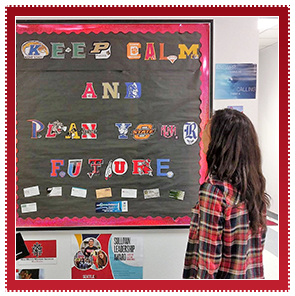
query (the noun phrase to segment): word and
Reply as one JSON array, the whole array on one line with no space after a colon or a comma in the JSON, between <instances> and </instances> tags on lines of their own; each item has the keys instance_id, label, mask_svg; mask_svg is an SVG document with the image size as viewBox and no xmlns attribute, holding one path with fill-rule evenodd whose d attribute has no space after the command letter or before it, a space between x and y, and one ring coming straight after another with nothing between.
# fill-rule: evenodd
<instances>
[{"instance_id":1,"label":"word and","mask_svg":"<svg viewBox=\"0 0 295 296\"><path fill-rule=\"evenodd\" d=\"M101 83L102 87L102 99L108 99L111 97L114 99L120 99L121 95L119 91L120 82L103 82ZM141 83L139 82L125 82L126 90L126 94L124 98L125 99L136 99L141 98ZM82 99L97 99L98 97L94 87L94 83L92 82L86 82L86 85L84 90L81 96Z\"/></svg>"}]
</instances>

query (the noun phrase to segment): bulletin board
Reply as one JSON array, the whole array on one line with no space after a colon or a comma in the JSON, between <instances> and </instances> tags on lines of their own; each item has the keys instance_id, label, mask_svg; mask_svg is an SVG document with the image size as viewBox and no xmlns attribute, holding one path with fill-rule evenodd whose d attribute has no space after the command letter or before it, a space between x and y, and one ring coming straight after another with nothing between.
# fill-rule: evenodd
<instances>
[{"instance_id":1,"label":"bulletin board","mask_svg":"<svg viewBox=\"0 0 295 296\"><path fill-rule=\"evenodd\" d=\"M21 228L40 228L132 226L189 226L192 208L198 200L199 185L205 180L206 164L202 146L201 136L209 117L210 111L212 52L212 21L174 22L99 22L33 22L19 21L16 25L16 174L17 181L16 210L16 227Z\"/></svg>"}]
</instances>

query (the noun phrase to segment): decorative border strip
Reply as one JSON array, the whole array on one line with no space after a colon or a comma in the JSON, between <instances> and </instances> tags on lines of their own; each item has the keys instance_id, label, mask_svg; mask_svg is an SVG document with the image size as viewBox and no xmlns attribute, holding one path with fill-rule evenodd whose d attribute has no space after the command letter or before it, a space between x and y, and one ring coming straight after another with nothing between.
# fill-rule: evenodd
<instances>
[{"instance_id":1,"label":"decorative border strip","mask_svg":"<svg viewBox=\"0 0 295 296\"><path fill-rule=\"evenodd\" d=\"M5 5L5 7L22 7L27 8L25 7L31 8L29 7L44 8L50 7L57 8L81 8L79 7L86 8L139 8L244 8L242 7L249 8L254 8L259 7L257 8L263 7L261 8L272 7L282 7L282 8L286 7L290 8L290 5Z\"/></svg>"}]
</instances>

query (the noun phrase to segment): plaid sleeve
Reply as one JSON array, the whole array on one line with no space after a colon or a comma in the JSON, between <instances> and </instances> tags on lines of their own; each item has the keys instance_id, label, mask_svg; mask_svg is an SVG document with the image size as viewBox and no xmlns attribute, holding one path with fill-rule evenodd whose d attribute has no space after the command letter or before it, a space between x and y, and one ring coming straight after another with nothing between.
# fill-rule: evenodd
<instances>
[{"instance_id":1,"label":"plaid sleeve","mask_svg":"<svg viewBox=\"0 0 295 296\"><path fill-rule=\"evenodd\" d=\"M198 238L199 224L199 204L197 203L195 207L192 210L192 216L190 224L189 236L187 246L183 274L183 278L196 278L196 276L198 268L198 252L199 242Z\"/></svg>"},{"instance_id":2,"label":"plaid sleeve","mask_svg":"<svg viewBox=\"0 0 295 296\"><path fill-rule=\"evenodd\" d=\"M222 241L223 223L224 223L222 207L223 194L218 188L208 183L206 183L201 186L199 195L200 213L199 240L199 267L198 278L215 278L221 262L222 256Z\"/></svg>"},{"instance_id":3,"label":"plaid sleeve","mask_svg":"<svg viewBox=\"0 0 295 296\"><path fill-rule=\"evenodd\" d=\"M215 278L221 262L222 256L222 241L223 223L224 223L222 207L223 194L217 187L209 183L205 183L200 187L199 198L199 202L193 211L193 214L191 222L189 238L186 255L183 277L186 278L197 278L208 279Z\"/></svg>"}]
</instances>

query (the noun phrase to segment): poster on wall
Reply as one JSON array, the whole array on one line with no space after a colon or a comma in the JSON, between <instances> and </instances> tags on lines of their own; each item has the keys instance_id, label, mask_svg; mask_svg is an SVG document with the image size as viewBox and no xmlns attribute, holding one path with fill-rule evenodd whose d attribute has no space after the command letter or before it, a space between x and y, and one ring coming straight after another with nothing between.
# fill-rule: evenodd
<instances>
[{"instance_id":1,"label":"poster on wall","mask_svg":"<svg viewBox=\"0 0 295 296\"><path fill-rule=\"evenodd\" d=\"M201 134L209 118L210 22L191 23L131 24L33 24L17 23L16 45L17 138L17 227L111 226L116 225L124 226L189 225L192 208L197 201L199 185L204 181L206 170L205 158L202 152Z\"/></svg>"},{"instance_id":2,"label":"poster on wall","mask_svg":"<svg viewBox=\"0 0 295 296\"><path fill-rule=\"evenodd\" d=\"M123 236L111 234L77 234L72 237L72 259L71 278L74 279L143 279L143 240L142 236L127 235Z\"/></svg>"},{"instance_id":3,"label":"poster on wall","mask_svg":"<svg viewBox=\"0 0 295 296\"><path fill-rule=\"evenodd\" d=\"M30 254L24 258L22 258L18 260L18 264L34 264L38 265L40 264L44 265L57 264L57 241L55 240L26 240L25 243L26 247Z\"/></svg>"},{"instance_id":4,"label":"poster on wall","mask_svg":"<svg viewBox=\"0 0 295 296\"><path fill-rule=\"evenodd\" d=\"M251 64L242 63L238 64L215 64L215 99L255 99L256 97L257 68L257 64Z\"/></svg>"}]
</instances>

